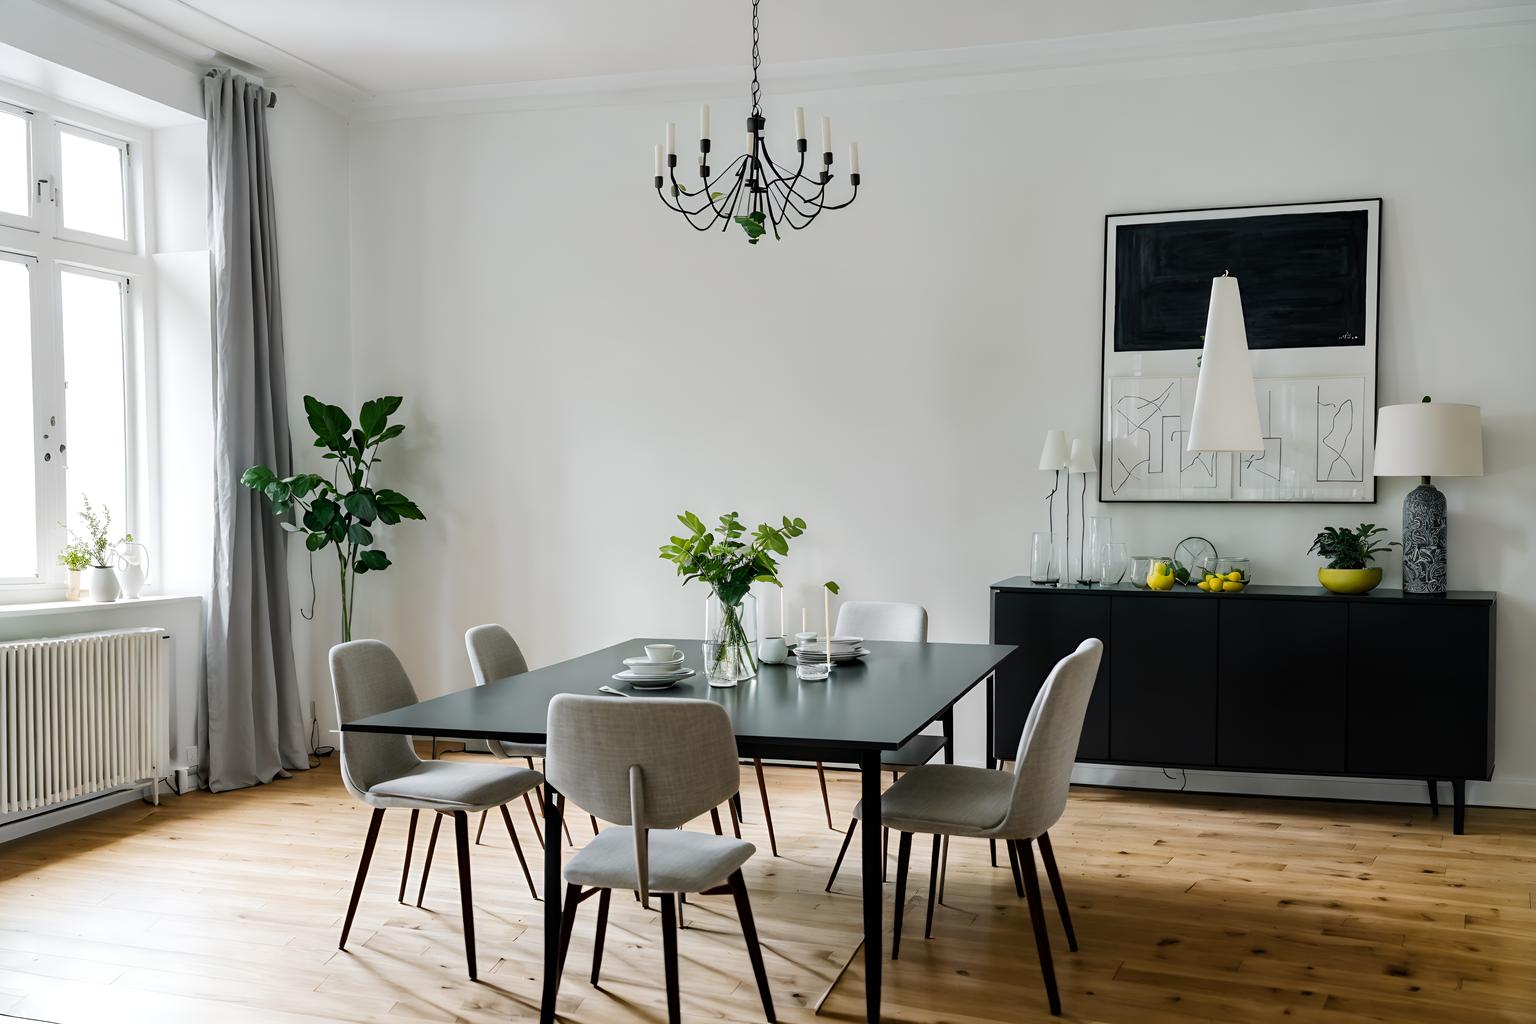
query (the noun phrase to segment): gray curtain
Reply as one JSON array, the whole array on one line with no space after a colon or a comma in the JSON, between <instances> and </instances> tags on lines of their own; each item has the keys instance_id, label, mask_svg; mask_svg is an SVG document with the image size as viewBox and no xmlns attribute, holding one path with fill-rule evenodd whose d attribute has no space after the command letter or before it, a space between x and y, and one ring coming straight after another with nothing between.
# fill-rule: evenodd
<instances>
[{"instance_id":1,"label":"gray curtain","mask_svg":"<svg viewBox=\"0 0 1536 1024\"><path fill-rule=\"evenodd\" d=\"M214 72L203 81L208 135L210 201L209 227L213 277L214 331L215 528L213 583L206 623L206 682L200 708L203 776L209 789L217 792L263 783L309 765L304 720L292 653L284 534L262 496L240 485L244 469L262 463L283 477L292 473L273 199L266 120L267 90L230 72Z\"/></svg>"}]
</instances>

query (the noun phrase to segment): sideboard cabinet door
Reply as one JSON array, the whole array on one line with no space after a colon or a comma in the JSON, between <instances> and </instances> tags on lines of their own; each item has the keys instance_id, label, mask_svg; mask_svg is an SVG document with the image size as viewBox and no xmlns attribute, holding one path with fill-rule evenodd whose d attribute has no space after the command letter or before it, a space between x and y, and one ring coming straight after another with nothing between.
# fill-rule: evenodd
<instances>
[{"instance_id":1,"label":"sideboard cabinet door","mask_svg":"<svg viewBox=\"0 0 1536 1024\"><path fill-rule=\"evenodd\" d=\"M1451 779L1487 779L1492 771L1491 649L1493 640L1492 606L1402 603L1354 603L1350 604L1348 730L1349 772L1369 775Z\"/></svg>"},{"instance_id":2,"label":"sideboard cabinet door","mask_svg":"<svg viewBox=\"0 0 1536 1024\"><path fill-rule=\"evenodd\" d=\"M1110 710L1110 755L1116 762L1201 766L1214 764L1216 756L1217 640L1218 597L1160 595L1112 598L1113 638L1106 651L1114 687Z\"/></svg>"},{"instance_id":3,"label":"sideboard cabinet door","mask_svg":"<svg viewBox=\"0 0 1536 1024\"><path fill-rule=\"evenodd\" d=\"M1220 632L1219 655L1207 662L1219 675L1218 764L1235 768L1286 771L1341 772L1346 770L1346 719L1349 609L1343 602L1268 600L1261 597L1230 599L1219 599Z\"/></svg>"},{"instance_id":4,"label":"sideboard cabinet door","mask_svg":"<svg viewBox=\"0 0 1536 1024\"><path fill-rule=\"evenodd\" d=\"M993 643L1018 645L1019 649L996 670L992 752L999 760L1011 760L1015 755L1024 724L1036 696L1055 664L1088 638L1098 638L1110 644L1110 597L1097 594L1062 594L1047 590L1039 593L1017 592L993 592ZM1102 761L1109 757L1109 673L1107 656L1101 664L1082 730L1077 756L1081 761Z\"/></svg>"}]
</instances>

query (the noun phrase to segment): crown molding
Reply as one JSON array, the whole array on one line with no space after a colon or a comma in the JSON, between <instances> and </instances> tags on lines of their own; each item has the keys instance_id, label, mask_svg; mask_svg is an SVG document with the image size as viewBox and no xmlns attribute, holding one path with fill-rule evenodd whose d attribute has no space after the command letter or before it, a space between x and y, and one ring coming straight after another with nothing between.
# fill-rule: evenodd
<instances>
[{"instance_id":1,"label":"crown molding","mask_svg":"<svg viewBox=\"0 0 1536 1024\"><path fill-rule=\"evenodd\" d=\"M1288 66L1442 50L1502 46L1536 41L1536 3L1531 0L1493 4L1471 0L1384 0L1378 2L1214 22L1014 43L763 65L762 80L777 95L849 90L887 96L938 92L965 93L1041 88L1065 84L1229 72L1259 66ZM349 112L354 123L447 115L707 100L744 94L745 70L742 64L710 68L583 77L473 87L380 94L358 101Z\"/></svg>"}]
</instances>

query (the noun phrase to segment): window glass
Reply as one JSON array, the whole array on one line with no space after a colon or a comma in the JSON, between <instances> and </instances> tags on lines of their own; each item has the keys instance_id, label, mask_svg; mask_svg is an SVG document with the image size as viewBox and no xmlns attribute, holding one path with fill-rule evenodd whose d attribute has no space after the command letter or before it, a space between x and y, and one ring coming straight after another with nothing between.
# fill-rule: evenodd
<instances>
[{"instance_id":1,"label":"window glass","mask_svg":"<svg viewBox=\"0 0 1536 1024\"><path fill-rule=\"evenodd\" d=\"M31 175L29 163L29 126L27 118L0 108L0 212L30 217L29 191Z\"/></svg>"},{"instance_id":2,"label":"window glass","mask_svg":"<svg viewBox=\"0 0 1536 1024\"><path fill-rule=\"evenodd\" d=\"M124 211L124 164L122 148L118 145L60 129L59 135L61 170L62 174L60 203L63 225L66 229L121 239L127 238Z\"/></svg>"},{"instance_id":3,"label":"window glass","mask_svg":"<svg viewBox=\"0 0 1536 1024\"><path fill-rule=\"evenodd\" d=\"M33 410L29 273L25 263L0 258L0 481L4 481L4 498L0 502L0 578L29 578L37 573L36 482Z\"/></svg>"},{"instance_id":4,"label":"window glass","mask_svg":"<svg viewBox=\"0 0 1536 1024\"><path fill-rule=\"evenodd\" d=\"M127 459L124 378L124 327L121 279L65 270L60 273L65 380L65 406L67 433L66 479L69 529L82 533L79 515L85 495L99 513L104 506L112 512L113 541L126 532L128 515L126 496Z\"/></svg>"}]
</instances>

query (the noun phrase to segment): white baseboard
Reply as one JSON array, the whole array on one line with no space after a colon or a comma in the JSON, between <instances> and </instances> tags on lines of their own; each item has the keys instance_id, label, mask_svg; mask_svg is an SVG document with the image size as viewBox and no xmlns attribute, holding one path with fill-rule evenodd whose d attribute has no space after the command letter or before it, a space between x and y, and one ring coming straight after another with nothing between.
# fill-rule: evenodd
<instances>
[{"instance_id":1,"label":"white baseboard","mask_svg":"<svg viewBox=\"0 0 1536 1024\"><path fill-rule=\"evenodd\" d=\"M34 812L24 812L9 816L9 820L0 819L0 844L78 820L120 806L147 798L150 794L149 783L97 796L79 799L73 802ZM166 787L161 787L160 794L161 799L174 795Z\"/></svg>"}]
</instances>

